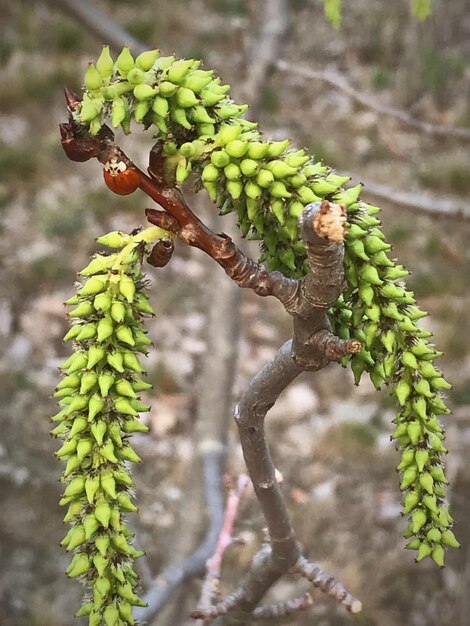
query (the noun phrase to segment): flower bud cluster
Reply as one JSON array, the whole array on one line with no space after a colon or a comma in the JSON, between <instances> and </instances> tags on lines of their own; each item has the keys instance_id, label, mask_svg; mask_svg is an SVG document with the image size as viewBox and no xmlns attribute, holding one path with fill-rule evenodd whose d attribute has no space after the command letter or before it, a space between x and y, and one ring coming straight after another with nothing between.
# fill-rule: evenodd
<instances>
[{"instance_id":1,"label":"flower bud cluster","mask_svg":"<svg viewBox=\"0 0 470 626\"><path fill-rule=\"evenodd\" d=\"M325 199L344 205L347 211L348 233L345 244L345 271L348 289L329 314L338 337L359 339L364 347L350 362L357 385L364 370L378 389L383 383L392 385L400 407L394 434L403 455L398 469L404 494L404 513L410 516L407 536L415 538L407 545L418 550L418 560L428 556L442 566L444 546L458 546L451 529L452 519L445 504L444 433L437 416L449 412L440 393L450 387L432 361L441 354L426 341L431 334L417 327L417 321L426 314L417 307L413 294L401 282L408 272L387 256L391 246L385 241L376 214L378 209L360 201L361 184L345 190L343 186L350 178L338 175L303 151L290 148L289 141L265 141L256 123L241 118L246 108L233 102L228 95L229 89L210 71L199 69L199 62L159 56L157 51L146 52L134 59L126 47L114 63L105 47L100 58L87 72L83 103L76 113L77 122L85 125L92 134L98 132L104 119L110 118L113 125L129 131L131 119L156 129L155 136L163 140L167 177L177 184L183 183L192 171L198 188L205 188L223 215L235 211L243 236L261 241L262 253L260 260L271 270L281 270L286 276L299 277L306 273L306 254L298 233L298 218L309 203Z\"/></svg>"},{"instance_id":2,"label":"flower bud cluster","mask_svg":"<svg viewBox=\"0 0 470 626\"><path fill-rule=\"evenodd\" d=\"M132 118L146 127L154 126L156 136L165 141L166 176L177 184L183 183L192 171L195 175L197 186L205 188L222 213L236 212L241 230L245 236L262 241L263 253L261 259L272 270L278 269L291 276L301 276L305 271L305 250L298 237L298 218L307 204L326 198L335 200L348 178L334 174L327 166L317 162L303 150L289 149L289 141L265 141L256 124L241 117L247 107L235 104L228 95L229 85L223 85L212 71L199 69L200 62L193 60L177 60L173 57L160 57L157 50L146 52L134 59L126 47L113 63L106 46L95 66L90 65L85 76L85 90L82 103L75 114L77 122L86 126L91 134L97 133L106 119L128 132ZM357 196L360 188L354 188L348 195Z\"/></svg>"},{"instance_id":3,"label":"flower bud cluster","mask_svg":"<svg viewBox=\"0 0 470 626\"><path fill-rule=\"evenodd\" d=\"M331 317L336 333L343 338L353 337L363 342L363 349L349 360L357 385L365 371L378 390L384 384L391 385L400 409L394 421L396 427L392 436L401 451L401 460L397 468L400 475L400 488L403 492L403 513L410 518L405 536L411 540L406 547L417 550L417 562L429 556L441 567L444 563L444 547L459 547L451 528L453 522L445 501L447 480L445 475L443 457L447 452L444 443L444 432L437 415L450 413L440 392L452 388L432 362L441 355L428 340L432 334L417 325L418 320L428 315L417 307L413 293L405 288L403 280L409 273L403 266L395 264L388 256L391 246L385 241L380 222L375 216L379 209L359 201L348 206L348 233L345 244L345 270L348 288L341 300L331 312Z\"/></svg>"},{"instance_id":4,"label":"flower bud cluster","mask_svg":"<svg viewBox=\"0 0 470 626\"><path fill-rule=\"evenodd\" d=\"M142 327L143 317L154 314L145 293L141 262L146 238L114 232L98 239L99 243L122 250L112 253L97 254L80 273L82 280L77 293L65 303L74 307L68 314L74 322L64 339L73 341L74 352L62 365L63 376L54 393L61 408L52 418L56 425L51 434L64 440L56 456L67 463L61 480L65 489L60 504L68 507L64 520L72 525L62 542L67 551L75 553L66 573L71 577L80 577L90 592L76 616L89 616L89 626L121 626L136 623L132 615L132 607L145 605L135 592L139 577L133 568L133 561L143 554L132 546L133 534L125 523L124 513L138 511L133 499L133 481L128 464L141 461L130 442L130 435L135 432L146 432L149 428L139 420L139 414L150 409L140 398L140 393L152 387L140 377L144 372L139 356L146 353L151 343Z\"/></svg>"}]
</instances>

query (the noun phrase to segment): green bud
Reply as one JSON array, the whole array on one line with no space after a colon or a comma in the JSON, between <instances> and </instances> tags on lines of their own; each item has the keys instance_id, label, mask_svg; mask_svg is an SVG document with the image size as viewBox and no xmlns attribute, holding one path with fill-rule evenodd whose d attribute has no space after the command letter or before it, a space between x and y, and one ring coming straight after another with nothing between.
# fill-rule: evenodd
<instances>
[{"instance_id":1,"label":"green bud","mask_svg":"<svg viewBox=\"0 0 470 626\"><path fill-rule=\"evenodd\" d=\"M429 450L422 448L417 449L415 455L416 464L418 468L419 472L422 472L425 465L427 465L429 458Z\"/></svg>"},{"instance_id":2,"label":"green bud","mask_svg":"<svg viewBox=\"0 0 470 626\"><path fill-rule=\"evenodd\" d=\"M128 512L137 512L138 508L132 501L128 493L124 491L120 491L117 497L119 506L121 510Z\"/></svg>"},{"instance_id":3,"label":"green bud","mask_svg":"<svg viewBox=\"0 0 470 626\"><path fill-rule=\"evenodd\" d=\"M428 509L432 512L438 512L436 495L434 494L435 493L431 494L426 493L422 497L423 502Z\"/></svg>"},{"instance_id":4,"label":"green bud","mask_svg":"<svg viewBox=\"0 0 470 626\"><path fill-rule=\"evenodd\" d=\"M126 444L118 452L120 459L128 461L134 463L140 463L141 459L133 449L130 445Z\"/></svg>"},{"instance_id":5,"label":"green bud","mask_svg":"<svg viewBox=\"0 0 470 626\"><path fill-rule=\"evenodd\" d=\"M235 158L239 158L243 157L246 153L248 149L248 141L244 141L239 139L234 139L226 144L225 150L229 156Z\"/></svg>"},{"instance_id":6,"label":"green bud","mask_svg":"<svg viewBox=\"0 0 470 626\"><path fill-rule=\"evenodd\" d=\"M413 490L413 491L408 492L404 498L403 505L403 513L406 514L410 513L416 506L420 501L420 496L418 492Z\"/></svg>"},{"instance_id":7,"label":"green bud","mask_svg":"<svg viewBox=\"0 0 470 626\"><path fill-rule=\"evenodd\" d=\"M412 513L411 520L411 524L413 533L418 533L421 528L425 525L427 521L427 517L425 511L421 509L417 509Z\"/></svg>"},{"instance_id":8,"label":"green bud","mask_svg":"<svg viewBox=\"0 0 470 626\"><path fill-rule=\"evenodd\" d=\"M80 617L88 616L91 612L93 608L93 602L87 602L81 606L79 610L75 613L75 617L79 618Z\"/></svg>"},{"instance_id":9,"label":"green bud","mask_svg":"<svg viewBox=\"0 0 470 626\"><path fill-rule=\"evenodd\" d=\"M148 100L138 101L134 110L134 118L136 122L141 123L144 118L150 110L151 104Z\"/></svg>"},{"instance_id":10,"label":"green bud","mask_svg":"<svg viewBox=\"0 0 470 626\"><path fill-rule=\"evenodd\" d=\"M426 397L432 397L432 394L431 389L429 383L426 379L421 379L414 383L414 385L415 391L419 394Z\"/></svg>"},{"instance_id":11,"label":"green bud","mask_svg":"<svg viewBox=\"0 0 470 626\"><path fill-rule=\"evenodd\" d=\"M174 61L168 69L168 78L172 83L177 84L181 84L191 69L195 69L195 61L191 60L185 60L183 59Z\"/></svg>"},{"instance_id":12,"label":"green bud","mask_svg":"<svg viewBox=\"0 0 470 626\"><path fill-rule=\"evenodd\" d=\"M81 301L78 306L68 313L69 317L83 318L87 317L91 315L95 312L92 304L88 301Z\"/></svg>"},{"instance_id":13,"label":"green bud","mask_svg":"<svg viewBox=\"0 0 470 626\"><path fill-rule=\"evenodd\" d=\"M147 84L137 84L134 88L133 92L134 96L137 100L146 100L155 97L155 89ZM132 72L137 71L136 69Z\"/></svg>"},{"instance_id":14,"label":"green bud","mask_svg":"<svg viewBox=\"0 0 470 626\"><path fill-rule=\"evenodd\" d=\"M428 543L424 542L422 542L418 550L418 553L416 558L416 562L419 562L431 554L431 547Z\"/></svg>"},{"instance_id":15,"label":"green bud","mask_svg":"<svg viewBox=\"0 0 470 626\"><path fill-rule=\"evenodd\" d=\"M88 424L87 419L83 416L78 416L73 419L72 425L69 436L72 438L86 429Z\"/></svg>"},{"instance_id":16,"label":"green bud","mask_svg":"<svg viewBox=\"0 0 470 626\"><path fill-rule=\"evenodd\" d=\"M107 425L106 421L102 420L96 420L90 427L90 431L97 443L99 447L102 445L104 436L107 431Z\"/></svg>"},{"instance_id":17,"label":"green bud","mask_svg":"<svg viewBox=\"0 0 470 626\"><path fill-rule=\"evenodd\" d=\"M97 394L95 394L89 399L88 410L88 421L92 421L96 415L102 411L105 405L105 402L103 398Z\"/></svg>"},{"instance_id":18,"label":"green bud","mask_svg":"<svg viewBox=\"0 0 470 626\"><path fill-rule=\"evenodd\" d=\"M294 168L287 165L284 161L280 160L275 160L268 162L267 167L274 177L279 179L296 174L297 170Z\"/></svg>"},{"instance_id":19,"label":"green bud","mask_svg":"<svg viewBox=\"0 0 470 626\"><path fill-rule=\"evenodd\" d=\"M267 155L270 157L279 157L288 148L289 144L289 140L285 139L287 140L269 142L268 145Z\"/></svg>"},{"instance_id":20,"label":"green bud","mask_svg":"<svg viewBox=\"0 0 470 626\"><path fill-rule=\"evenodd\" d=\"M427 406L426 401L425 399L421 397L417 397L412 400L412 407L416 414L424 420L426 420L427 416Z\"/></svg>"},{"instance_id":21,"label":"green bud","mask_svg":"<svg viewBox=\"0 0 470 626\"><path fill-rule=\"evenodd\" d=\"M101 556L105 557L107 553L110 542L109 535L107 534L103 534L98 536L95 540L95 545Z\"/></svg>"},{"instance_id":22,"label":"green bud","mask_svg":"<svg viewBox=\"0 0 470 626\"><path fill-rule=\"evenodd\" d=\"M93 443L91 439L87 438L86 439L82 439L78 442L77 447L77 456L79 463L90 453L93 448Z\"/></svg>"},{"instance_id":23,"label":"green bud","mask_svg":"<svg viewBox=\"0 0 470 626\"><path fill-rule=\"evenodd\" d=\"M439 567L444 567L444 550L442 546L440 545L436 545L433 549L431 555L432 558Z\"/></svg>"},{"instance_id":24,"label":"green bud","mask_svg":"<svg viewBox=\"0 0 470 626\"><path fill-rule=\"evenodd\" d=\"M67 551L72 551L76 548L83 544L86 540L85 531L82 525L74 526L69 533L69 540L67 546Z\"/></svg>"},{"instance_id":25,"label":"green bud","mask_svg":"<svg viewBox=\"0 0 470 626\"><path fill-rule=\"evenodd\" d=\"M95 496L99 488L99 476L95 475L87 475L85 482L85 490L87 499L90 505L94 502Z\"/></svg>"},{"instance_id":26,"label":"green bud","mask_svg":"<svg viewBox=\"0 0 470 626\"><path fill-rule=\"evenodd\" d=\"M115 478L109 473L101 474L100 483L102 488L112 499L116 499L117 496L116 491Z\"/></svg>"},{"instance_id":27,"label":"green bud","mask_svg":"<svg viewBox=\"0 0 470 626\"><path fill-rule=\"evenodd\" d=\"M88 391L92 389L96 383L98 378L95 372L90 371L83 374L81 379L80 394L84 395L88 393Z\"/></svg>"},{"instance_id":28,"label":"green bud","mask_svg":"<svg viewBox=\"0 0 470 626\"><path fill-rule=\"evenodd\" d=\"M81 495L84 491L85 483L85 479L82 475L73 477L64 491L64 497L75 497Z\"/></svg>"},{"instance_id":29,"label":"green bud","mask_svg":"<svg viewBox=\"0 0 470 626\"><path fill-rule=\"evenodd\" d=\"M106 397L107 396L110 388L114 383L115 377L111 372L104 372L98 376L98 383L100 390L101 396Z\"/></svg>"},{"instance_id":30,"label":"green bud","mask_svg":"<svg viewBox=\"0 0 470 626\"><path fill-rule=\"evenodd\" d=\"M446 381L443 377L436 377L431 380L431 386L436 390L448 390L452 388L452 385Z\"/></svg>"},{"instance_id":31,"label":"green bud","mask_svg":"<svg viewBox=\"0 0 470 626\"><path fill-rule=\"evenodd\" d=\"M113 231L96 239L97 243L113 248L121 248L131 241L131 237L130 236L120 231ZM115 258L115 255L111 255L107 257L96 257L85 269L80 272L83 276L86 269L89 273L94 273L94 271L90 271L90 267L94 261L100 260L100 269L95 271L102 271L110 266L109 263L112 264Z\"/></svg>"},{"instance_id":32,"label":"green bud","mask_svg":"<svg viewBox=\"0 0 470 626\"><path fill-rule=\"evenodd\" d=\"M411 442L415 445L421 440L423 433L422 427L420 423L416 421L408 422L407 429L407 433L410 438Z\"/></svg>"},{"instance_id":33,"label":"green bud","mask_svg":"<svg viewBox=\"0 0 470 626\"><path fill-rule=\"evenodd\" d=\"M85 533L86 540L89 541L92 537L99 527L99 523L94 514L90 513L86 515L83 521L83 526Z\"/></svg>"},{"instance_id":34,"label":"green bud","mask_svg":"<svg viewBox=\"0 0 470 626\"><path fill-rule=\"evenodd\" d=\"M134 347L135 343L132 332L130 328L124 325L119 325L116 329L115 333L118 340Z\"/></svg>"},{"instance_id":35,"label":"green bud","mask_svg":"<svg viewBox=\"0 0 470 626\"><path fill-rule=\"evenodd\" d=\"M229 163L224 169L224 173L227 179L230 180L235 180L239 178L240 178L241 174L240 168L234 163Z\"/></svg>"},{"instance_id":36,"label":"green bud","mask_svg":"<svg viewBox=\"0 0 470 626\"><path fill-rule=\"evenodd\" d=\"M426 472L420 475L419 478L420 485L431 495L433 494L433 484L434 482L432 477L430 473Z\"/></svg>"},{"instance_id":37,"label":"green bud","mask_svg":"<svg viewBox=\"0 0 470 626\"><path fill-rule=\"evenodd\" d=\"M90 569L91 565L90 561L87 555L83 553L77 553L73 558L71 562L66 571L67 575L70 577L75 577L80 576L86 573Z\"/></svg>"},{"instance_id":38,"label":"green bud","mask_svg":"<svg viewBox=\"0 0 470 626\"><path fill-rule=\"evenodd\" d=\"M451 529L447 529L442 532L442 543L451 547L456 548L460 548L460 544L456 538L454 534Z\"/></svg>"},{"instance_id":39,"label":"green bud","mask_svg":"<svg viewBox=\"0 0 470 626\"><path fill-rule=\"evenodd\" d=\"M270 189L270 193L272 197L277 198L290 198L292 194L288 191L284 183L280 181L275 181L272 185Z\"/></svg>"},{"instance_id":40,"label":"green bud","mask_svg":"<svg viewBox=\"0 0 470 626\"><path fill-rule=\"evenodd\" d=\"M125 274L121 276L119 283L119 289L120 293L124 296L129 303L133 302L135 295L135 284L133 279L129 276Z\"/></svg>"},{"instance_id":41,"label":"green bud","mask_svg":"<svg viewBox=\"0 0 470 626\"><path fill-rule=\"evenodd\" d=\"M78 341L85 341L91 339L95 337L97 331L96 326L94 323L90 323L81 327L81 331L77 334L76 339Z\"/></svg>"},{"instance_id":42,"label":"green bud","mask_svg":"<svg viewBox=\"0 0 470 626\"><path fill-rule=\"evenodd\" d=\"M108 605L105 609L103 613L104 624L107 626L118 626L120 622L119 613L118 608L114 605Z\"/></svg>"},{"instance_id":43,"label":"green bud","mask_svg":"<svg viewBox=\"0 0 470 626\"><path fill-rule=\"evenodd\" d=\"M125 47L121 52L117 58L116 63L117 68L120 74L126 79L128 73L134 68L134 60L132 55L128 47Z\"/></svg>"},{"instance_id":44,"label":"green bud","mask_svg":"<svg viewBox=\"0 0 470 626\"><path fill-rule=\"evenodd\" d=\"M402 491L407 489L415 482L417 475L417 471L416 467L409 467L403 472L400 487Z\"/></svg>"},{"instance_id":45,"label":"green bud","mask_svg":"<svg viewBox=\"0 0 470 626\"><path fill-rule=\"evenodd\" d=\"M176 101L179 106L183 108L187 108L195 106L199 104L199 101L192 90L184 87L180 87L176 94ZM206 122L206 119L195 119L195 121L202 122ZM213 121L210 117L209 121Z\"/></svg>"},{"instance_id":46,"label":"green bud","mask_svg":"<svg viewBox=\"0 0 470 626\"><path fill-rule=\"evenodd\" d=\"M409 368L415 370L418 368L418 363L415 356L410 352L406 351L404 351L401 359L403 364L404 365Z\"/></svg>"},{"instance_id":47,"label":"green bud","mask_svg":"<svg viewBox=\"0 0 470 626\"><path fill-rule=\"evenodd\" d=\"M105 443L101 446L99 450L99 454L105 459L115 464L118 460L115 453L115 447L113 442L111 439L107 439Z\"/></svg>"},{"instance_id":48,"label":"green bud","mask_svg":"<svg viewBox=\"0 0 470 626\"><path fill-rule=\"evenodd\" d=\"M192 125L188 119L184 108L175 107L170 110L170 116L173 121L180 125L188 130L192 130Z\"/></svg>"},{"instance_id":49,"label":"green bud","mask_svg":"<svg viewBox=\"0 0 470 626\"><path fill-rule=\"evenodd\" d=\"M111 515L111 508L105 499L101 498L96 505L94 513L96 518L104 528L108 528Z\"/></svg>"},{"instance_id":50,"label":"green bud","mask_svg":"<svg viewBox=\"0 0 470 626\"><path fill-rule=\"evenodd\" d=\"M125 396L131 398L136 398L137 395L133 387L129 381L125 379L119 379L115 384L115 389L121 396Z\"/></svg>"},{"instance_id":51,"label":"green bud","mask_svg":"<svg viewBox=\"0 0 470 626\"><path fill-rule=\"evenodd\" d=\"M125 433L142 432L149 432L149 427L141 422L137 419L130 419L123 422L122 428Z\"/></svg>"},{"instance_id":52,"label":"green bud","mask_svg":"<svg viewBox=\"0 0 470 626\"><path fill-rule=\"evenodd\" d=\"M383 281L380 278L376 268L369 264L364 264L360 272L361 277L364 281L373 285L382 285Z\"/></svg>"},{"instance_id":53,"label":"green bud","mask_svg":"<svg viewBox=\"0 0 470 626\"><path fill-rule=\"evenodd\" d=\"M111 77L113 73L114 69L114 62L110 54L109 46L105 45L102 49L102 51L96 62L96 68L99 73L103 78L107 79Z\"/></svg>"},{"instance_id":54,"label":"green bud","mask_svg":"<svg viewBox=\"0 0 470 626\"><path fill-rule=\"evenodd\" d=\"M439 482L441 482L448 485L448 481L445 476L444 471L441 465L434 465L430 466L429 471L433 479Z\"/></svg>"},{"instance_id":55,"label":"green bud","mask_svg":"<svg viewBox=\"0 0 470 626\"><path fill-rule=\"evenodd\" d=\"M135 63L136 67L140 69L145 72L151 69L161 52L157 49L152 50L143 52L136 57Z\"/></svg>"},{"instance_id":56,"label":"green bud","mask_svg":"<svg viewBox=\"0 0 470 626\"><path fill-rule=\"evenodd\" d=\"M85 85L86 89L90 91L94 91L98 90L102 87L103 83L103 78L92 63L90 63L85 74Z\"/></svg>"},{"instance_id":57,"label":"green bud","mask_svg":"<svg viewBox=\"0 0 470 626\"><path fill-rule=\"evenodd\" d=\"M126 415L136 416L138 413L132 406L128 400L122 397L115 399L114 404L115 410Z\"/></svg>"},{"instance_id":58,"label":"green bud","mask_svg":"<svg viewBox=\"0 0 470 626\"><path fill-rule=\"evenodd\" d=\"M106 348L95 344L89 348L86 366L89 371L96 366L101 360L105 358L106 354Z\"/></svg>"}]
</instances>

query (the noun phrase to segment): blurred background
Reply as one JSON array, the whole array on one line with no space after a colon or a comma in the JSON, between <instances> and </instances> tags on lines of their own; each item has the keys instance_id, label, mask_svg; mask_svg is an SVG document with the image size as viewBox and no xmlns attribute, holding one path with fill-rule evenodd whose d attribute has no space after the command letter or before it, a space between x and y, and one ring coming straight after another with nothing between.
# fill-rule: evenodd
<instances>
[{"instance_id":1,"label":"blurred background","mask_svg":"<svg viewBox=\"0 0 470 626\"><path fill-rule=\"evenodd\" d=\"M404 546L396 465L399 457L389 439L395 410L386 390L378 393L365 381L354 388L351 373L334 364L315 375L302 375L283 395L267 419L274 459L283 475L285 492L299 538L308 555L340 579L364 602L364 613L354 618L322 597L311 610L283 622L288 624L330 626L355 623L370 626L467 626L470 613L470 471L466 461L470 451L470 219L470 9L467 0L434 0L433 15L422 24L410 16L410 0L346 2L339 32L324 20L321 0L251 2L247 0L96 0L94 5L127 31L128 37L167 54L200 58L233 86L234 97L250 101L268 137L289 138L357 181L365 181L375 193L364 196L383 207L382 224L398 259L413 270L409 283L430 317L424 321L445 354L439 363L454 387L448 398L454 413L447 418L451 507L462 549L448 553L446 569L439 570L431 561L416 565ZM57 367L71 349L61 341L68 327L62 302L72 294L76 273L95 249L94 237L113 229L131 229L144 223L143 209L152 204L140 192L123 199L104 188L99 163L72 164L63 154L56 125L65 119L63 85L79 91L86 66L108 41L76 19L67 1L1 1L0 61L0 251L0 625L5 626L69 626L82 590L63 574L70 558L58 545L66 531L59 506L61 465L52 455L58 444L49 438L49 416L57 410L50 396L58 378ZM207 527L200 466L194 443L198 433L207 341L217 315L209 307L219 276L200 252L179 247L169 267L155 272L150 266L151 298L158 316L147 326L156 347L146 364L154 390L149 394L151 434L134 438L144 462L135 472L140 517L132 521L147 558L139 565L144 589L164 567L193 551ZM290 332L290 321L278 303L237 291L226 323L232 330L231 353L238 356L233 401ZM252 492L243 499L235 530L245 543L231 547L225 557L223 589L231 590L259 545L263 520ZM198 599L200 581L187 582L153 623L169 626L185 624ZM142 133L119 139L130 157L144 168L152 139ZM244 468L235 428L230 423L227 475L234 478ZM287 578L269 596L276 602L298 594L299 584ZM207 197L192 201L205 220L214 220ZM273 31L279 36L269 48ZM229 217L222 228L232 229Z\"/></svg>"}]
</instances>

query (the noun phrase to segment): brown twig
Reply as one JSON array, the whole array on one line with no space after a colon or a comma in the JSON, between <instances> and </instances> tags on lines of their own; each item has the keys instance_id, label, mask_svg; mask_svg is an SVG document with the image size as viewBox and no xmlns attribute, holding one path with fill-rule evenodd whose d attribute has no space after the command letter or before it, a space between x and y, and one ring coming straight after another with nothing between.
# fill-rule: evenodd
<instances>
[{"instance_id":1,"label":"brown twig","mask_svg":"<svg viewBox=\"0 0 470 626\"><path fill-rule=\"evenodd\" d=\"M335 71L327 70L316 70L300 66L280 59L276 64L278 70L291 74L295 74L308 79L320 80L332 86L350 97L362 106L374 111L379 114L392 118L408 126L426 134L441 138L449 138L462 140L466 141L470 141L470 129L445 125L438 125L416 119L407 112L385 105L377 101L373 96L359 91L350 85L344 76Z\"/></svg>"},{"instance_id":2,"label":"brown twig","mask_svg":"<svg viewBox=\"0 0 470 626\"><path fill-rule=\"evenodd\" d=\"M229 492L225 509L224 522L217 543L214 553L207 561L206 568L206 577L204 581L200 597L199 606L197 610L190 615L194 618L198 614L202 615L203 621L205 612L210 609L216 602L219 592L221 569L223 556L226 550L233 542L233 528L237 515L240 502L249 484L249 480L246 475L241 474L238 479L237 486Z\"/></svg>"}]
</instances>

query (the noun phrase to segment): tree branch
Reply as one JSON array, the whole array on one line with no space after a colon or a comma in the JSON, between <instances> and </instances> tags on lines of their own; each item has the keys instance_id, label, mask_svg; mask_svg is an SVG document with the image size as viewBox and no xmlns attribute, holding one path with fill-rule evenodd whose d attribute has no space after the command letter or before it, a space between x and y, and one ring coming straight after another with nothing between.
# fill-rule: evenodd
<instances>
[{"instance_id":1,"label":"tree branch","mask_svg":"<svg viewBox=\"0 0 470 626\"><path fill-rule=\"evenodd\" d=\"M470 221L470 202L468 200L459 200L449 197L439 197L424 191L414 192L404 191L385 185L370 181L362 181L364 184L364 195L368 195L385 200L395 205L428 215L428 216L437 218L442 217L454 219L462 221Z\"/></svg>"},{"instance_id":2,"label":"tree branch","mask_svg":"<svg viewBox=\"0 0 470 626\"><path fill-rule=\"evenodd\" d=\"M131 35L116 22L112 18L111 16L101 11L94 3L89 0L45 0L50 4L60 9L84 26L89 31L95 35L100 41L109 44L116 52L128 45L134 54L138 54L144 51L146 47Z\"/></svg>"},{"instance_id":3,"label":"tree branch","mask_svg":"<svg viewBox=\"0 0 470 626\"><path fill-rule=\"evenodd\" d=\"M254 559L249 571L235 591L206 613L203 617L214 617L230 612L230 617L243 623L256 607L268 589L284 574L289 572L299 561L301 554L289 517L285 501L277 480L264 430L264 418L283 390L304 370L317 370L327 365L333 356L337 357L338 345L331 346L331 329L326 311L337 299L344 288L343 243L345 208L325 201L307 205L301 219L301 235L307 251L309 270L303 279L295 281L286 278L279 272L269 273L246 257L226 235L216 235L190 210L178 189L161 186L162 176L149 177L136 167L124 153L112 143L107 129L94 138L83 139L76 135L73 123L61 125L64 148L76 160L86 160L95 156L103 164L115 156L137 171L140 177L140 188L165 209L174 221L168 220L183 241L204 251L223 267L239 286L248 286L261 295L273 295L281 301L294 320L294 337L280 349L271 363L264 367L254 379L237 407L236 419L246 465L268 526L270 546L264 546ZM321 590L344 589L341 585L315 568L320 581L327 580L327 586L318 585ZM178 567L167 580L180 584L187 569ZM147 210L148 217L161 224L162 212ZM243 269L248 267L263 287L259 288L253 278L247 279ZM348 342L348 349L355 351L358 347L352 342ZM344 597L341 593L333 596L342 603ZM191 563L200 563L193 554ZM200 549L196 554L200 560Z\"/></svg>"},{"instance_id":4,"label":"tree branch","mask_svg":"<svg viewBox=\"0 0 470 626\"><path fill-rule=\"evenodd\" d=\"M470 129L445 125L438 125L416 119L407 112L382 104L369 94L361 92L352 87L344 76L335 71L327 70L315 70L290 63L284 60L280 60L275 64L278 70L292 74L296 74L308 79L320 80L328 84L349 96L352 99L362 106L382 115L395 119L400 122L419 131L436 137L456 139L466 141L470 141Z\"/></svg>"},{"instance_id":5,"label":"tree branch","mask_svg":"<svg viewBox=\"0 0 470 626\"><path fill-rule=\"evenodd\" d=\"M263 4L263 18L260 28L256 28L256 35L253 39L248 56L247 73L243 86L243 92L247 101L251 103L252 115L256 116L256 109L262 87L265 83L269 71L273 66L278 58L282 38L286 30L288 21L287 11L288 7L288 0L265 0Z\"/></svg>"}]
</instances>

